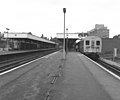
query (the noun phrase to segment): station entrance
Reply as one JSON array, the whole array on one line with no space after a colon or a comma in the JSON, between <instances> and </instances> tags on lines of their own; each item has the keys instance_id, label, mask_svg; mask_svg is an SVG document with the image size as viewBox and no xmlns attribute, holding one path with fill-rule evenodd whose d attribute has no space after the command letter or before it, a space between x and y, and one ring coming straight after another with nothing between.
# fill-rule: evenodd
<instances>
[{"instance_id":1,"label":"station entrance","mask_svg":"<svg viewBox=\"0 0 120 100\"><path fill-rule=\"evenodd\" d=\"M75 44L77 43L75 43L77 39L71 39L67 38L66 40L65 38L65 50L68 51L74 51L75 49ZM58 38L58 40L62 42L63 45L63 39Z\"/></svg>"}]
</instances>

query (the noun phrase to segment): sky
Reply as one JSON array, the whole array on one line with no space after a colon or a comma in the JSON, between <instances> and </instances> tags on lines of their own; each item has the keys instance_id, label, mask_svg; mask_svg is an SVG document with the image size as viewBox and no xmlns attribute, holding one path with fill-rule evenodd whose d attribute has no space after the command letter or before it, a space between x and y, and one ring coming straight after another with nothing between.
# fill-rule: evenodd
<instances>
[{"instance_id":1,"label":"sky","mask_svg":"<svg viewBox=\"0 0 120 100\"><path fill-rule=\"evenodd\" d=\"M47 37L56 37L56 33L63 33L64 31L64 17L63 8L66 8L66 12L65 17L66 28L68 28L68 32L71 33L81 32L85 32L89 31L95 27L95 24L104 24L110 31L110 37L120 34L120 0L0 0L0 31L2 32L6 31L6 28L10 28L9 32L33 32L31 33L37 36L41 36L43 34Z\"/></svg>"}]
</instances>

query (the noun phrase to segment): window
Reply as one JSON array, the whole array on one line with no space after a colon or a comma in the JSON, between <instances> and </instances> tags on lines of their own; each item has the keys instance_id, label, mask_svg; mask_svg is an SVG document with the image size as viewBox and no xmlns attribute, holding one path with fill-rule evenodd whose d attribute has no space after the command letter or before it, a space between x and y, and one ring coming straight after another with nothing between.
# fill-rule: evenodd
<instances>
[{"instance_id":1,"label":"window","mask_svg":"<svg viewBox=\"0 0 120 100\"><path fill-rule=\"evenodd\" d=\"M86 41L86 45L89 45L90 44L88 40Z\"/></svg>"},{"instance_id":2,"label":"window","mask_svg":"<svg viewBox=\"0 0 120 100\"><path fill-rule=\"evenodd\" d=\"M96 45L100 45L100 41L96 41Z\"/></svg>"}]
</instances>

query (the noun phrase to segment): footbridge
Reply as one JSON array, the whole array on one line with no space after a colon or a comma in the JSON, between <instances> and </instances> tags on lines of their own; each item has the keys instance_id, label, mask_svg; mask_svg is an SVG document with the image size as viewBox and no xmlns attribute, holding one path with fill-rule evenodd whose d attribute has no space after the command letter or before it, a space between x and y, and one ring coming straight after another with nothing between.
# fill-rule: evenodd
<instances>
[{"instance_id":1,"label":"footbridge","mask_svg":"<svg viewBox=\"0 0 120 100\"><path fill-rule=\"evenodd\" d=\"M79 40L89 35L86 33L65 33L65 49L66 48L69 50L74 50L75 48L75 44L77 41L78 40ZM57 39L61 41L63 44L64 34L64 33L57 33Z\"/></svg>"}]
</instances>

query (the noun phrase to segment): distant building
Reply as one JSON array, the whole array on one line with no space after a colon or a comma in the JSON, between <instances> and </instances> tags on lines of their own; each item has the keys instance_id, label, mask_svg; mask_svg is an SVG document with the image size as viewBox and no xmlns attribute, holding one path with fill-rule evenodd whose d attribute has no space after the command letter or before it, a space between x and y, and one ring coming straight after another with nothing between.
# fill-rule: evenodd
<instances>
[{"instance_id":1,"label":"distant building","mask_svg":"<svg viewBox=\"0 0 120 100\"><path fill-rule=\"evenodd\" d=\"M96 24L94 29L91 30L87 32L89 35L90 36L98 36L102 38L109 38L109 29L106 29L108 28L103 25L105 24Z\"/></svg>"}]
</instances>

